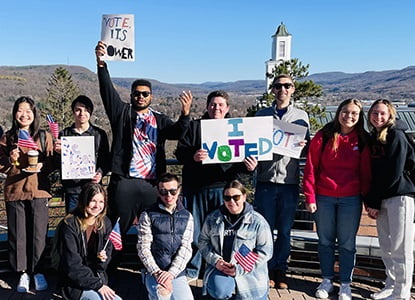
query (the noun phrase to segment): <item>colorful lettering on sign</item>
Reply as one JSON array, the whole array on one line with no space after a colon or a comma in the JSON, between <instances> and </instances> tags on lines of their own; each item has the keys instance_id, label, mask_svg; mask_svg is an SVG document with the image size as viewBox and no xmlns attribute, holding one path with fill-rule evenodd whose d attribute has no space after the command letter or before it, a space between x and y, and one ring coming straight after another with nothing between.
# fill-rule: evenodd
<instances>
[{"instance_id":1,"label":"colorful lettering on sign","mask_svg":"<svg viewBox=\"0 0 415 300\"><path fill-rule=\"evenodd\" d=\"M110 28L110 33L111 39L116 39L121 41L125 41L127 37L128 29L132 27L130 26L129 22L130 22L129 18L117 17L104 17L104 21L105 25L106 26Z\"/></svg>"},{"instance_id":2,"label":"colorful lettering on sign","mask_svg":"<svg viewBox=\"0 0 415 300\"><path fill-rule=\"evenodd\" d=\"M268 139L259 137L257 142L246 142L243 137L245 132L239 129L239 125L243 123L243 118L236 118L228 120L228 125L231 126L231 130L227 134L229 138L225 145L218 145L218 141L214 141L210 146L205 141L201 147L206 150L210 159L215 159L215 155L219 161L224 162L230 161L231 159L237 157L241 157L244 153L244 157L253 156L258 157L259 155L263 155L271 151L272 151L272 142ZM241 137L243 138L234 138L236 137Z\"/></svg>"},{"instance_id":3,"label":"colorful lettering on sign","mask_svg":"<svg viewBox=\"0 0 415 300\"><path fill-rule=\"evenodd\" d=\"M275 130L273 134L273 144L276 146L282 146L287 148L288 147L291 136L294 136L294 133L284 131L280 129L276 130Z\"/></svg>"}]
</instances>

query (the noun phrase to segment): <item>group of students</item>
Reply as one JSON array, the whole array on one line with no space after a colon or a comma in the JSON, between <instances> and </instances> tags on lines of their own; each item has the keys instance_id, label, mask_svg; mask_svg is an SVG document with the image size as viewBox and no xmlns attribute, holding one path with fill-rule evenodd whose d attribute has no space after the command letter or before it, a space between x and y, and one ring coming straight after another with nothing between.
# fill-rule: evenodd
<instances>
[{"instance_id":1,"label":"group of students","mask_svg":"<svg viewBox=\"0 0 415 300\"><path fill-rule=\"evenodd\" d=\"M95 49L101 97L113 132L111 156L106 133L89 122L93 109L92 101L84 96L77 97L72 104L74 124L61 132L59 136L94 135L97 174L89 181L63 181L67 215L59 226L60 284L62 295L67 299L120 299L108 285L105 270L112 255L113 243L107 243L113 225L118 218L123 238L137 216L138 254L144 267L142 275L150 299L193 299L188 280L199 276L203 258L206 263L203 292L216 299L266 299L270 286L288 287L285 276L290 252L290 232L299 198L299 165L297 159L275 154L272 161L260 162L249 156L242 163L222 164L201 164L208 154L201 147L200 120L190 121L191 92L183 92L179 98L183 111L176 122L149 108L153 97L151 82L141 79L134 81L131 88L130 103L123 102L113 86L105 63L101 59L107 48L100 41ZM405 124L396 118L396 110L388 100L377 100L368 112L370 134L364 130L363 105L355 98L340 103L333 121L325 125L308 144L309 136L301 143L307 156L303 185L307 208L315 217L319 242L318 250L323 281L317 288L316 297L325 298L333 291L335 244L339 245L340 300L351 300L351 283L356 251L356 234L359 226L363 200L369 216L376 219L380 246L387 276L385 289L371 295L373 299L409 299L413 273L414 199L415 187L407 174L415 165L415 155L405 136ZM47 282L40 268L46 239L50 185L48 175L59 166L60 138L54 140L48 132L40 129L39 113L33 100L23 96L14 102L12 127L2 137L0 143L0 171L7 174L4 189L7 215L10 264L15 271L21 273L17 291L28 292L32 276L36 290L47 290ZM293 106L290 98L296 88L288 74L275 77L272 88L275 99L272 106L257 112L258 116L268 115L284 121L308 127L308 116L304 111ZM204 119L229 118L229 95L222 91L214 91L208 95ZM183 191L178 176L166 172L164 144L166 139L179 140L175 156L183 165ZM40 152L37 172L27 172L29 147L18 146L18 134L21 129L28 131ZM244 174L252 175L255 170L257 176L253 206L246 201L247 191L241 181ZM108 195L98 182L109 170L111 174ZM274 228L279 232L274 242L272 233ZM253 263L246 265L245 256L249 256Z\"/></svg>"}]
</instances>

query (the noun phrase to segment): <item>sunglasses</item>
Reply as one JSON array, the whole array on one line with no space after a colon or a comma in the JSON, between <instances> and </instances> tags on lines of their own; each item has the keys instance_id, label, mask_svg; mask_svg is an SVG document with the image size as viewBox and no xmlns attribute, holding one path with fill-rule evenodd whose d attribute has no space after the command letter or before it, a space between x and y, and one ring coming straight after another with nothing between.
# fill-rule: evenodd
<instances>
[{"instance_id":1,"label":"sunglasses","mask_svg":"<svg viewBox=\"0 0 415 300\"><path fill-rule=\"evenodd\" d=\"M223 196L224 200L225 201L227 202L231 200L238 201L241 199L242 194L237 194L239 195L231 195L233 196L225 195Z\"/></svg>"},{"instance_id":2,"label":"sunglasses","mask_svg":"<svg viewBox=\"0 0 415 300\"><path fill-rule=\"evenodd\" d=\"M147 91L139 92L141 91L134 91L132 94L133 97L135 97L139 98L141 94L144 98L147 98L150 94L151 96L151 92Z\"/></svg>"},{"instance_id":3,"label":"sunglasses","mask_svg":"<svg viewBox=\"0 0 415 300\"><path fill-rule=\"evenodd\" d=\"M273 85L273 89L274 88L278 90L282 89L283 86L286 90L287 90L293 87L293 84L291 83L276 83Z\"/></svg>"},{"instance_id":4,"label":"sunglasses","mask_svg":"<svg viewBox=\"0 0 415 300\"><path fill-rule=\"evenodd\" d=\"M175 188L177 189L159 189L159 191L160 195L165 196L167 196L169 193L174 196L175 195L178 193L179 189L180 188Z\"/></svg>"}]
</instances>

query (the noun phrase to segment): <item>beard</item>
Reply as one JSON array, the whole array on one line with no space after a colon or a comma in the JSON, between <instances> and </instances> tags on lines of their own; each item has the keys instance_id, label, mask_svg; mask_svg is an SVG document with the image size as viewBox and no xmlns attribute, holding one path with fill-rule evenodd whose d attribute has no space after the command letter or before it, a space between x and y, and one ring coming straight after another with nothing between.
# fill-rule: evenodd
<instances>
[{"instance_id":1,"label":"beard","mask_svg":"<svg viewBox=\"0 0 415 300\"><path fill-rule=\"evenodd\" d=\"M131 99L132 108L136 111L140 112L141 111L147 109L151 104L151 100L150 100L147 102L142 104L136 103L138 102L134 99Z\"/></svg>"}]
</instances>

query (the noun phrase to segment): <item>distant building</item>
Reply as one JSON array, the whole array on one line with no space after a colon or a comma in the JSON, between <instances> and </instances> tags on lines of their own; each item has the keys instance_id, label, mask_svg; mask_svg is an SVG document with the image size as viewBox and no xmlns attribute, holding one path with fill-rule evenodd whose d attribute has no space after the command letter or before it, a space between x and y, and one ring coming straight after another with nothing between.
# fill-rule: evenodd
<instances>
[{"instance_id":1,"label":"distant building","mask_svg":"<svg viewBox=\"0 0 415 300\"><path fill-rule=\"evenodd\" d=\"M288 33L285 25L281 22L277 29L275 34L272 37L273 39L271 55L271 59L266 62L266 92L269 92L269 88L271 83L272 83L272 79L267 76L267 74L271 74L277 65L284 61L287 61L291 59L291 43L292 35Z\"/></svg>"}]
</instances>

